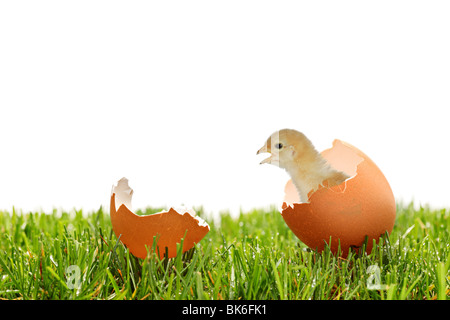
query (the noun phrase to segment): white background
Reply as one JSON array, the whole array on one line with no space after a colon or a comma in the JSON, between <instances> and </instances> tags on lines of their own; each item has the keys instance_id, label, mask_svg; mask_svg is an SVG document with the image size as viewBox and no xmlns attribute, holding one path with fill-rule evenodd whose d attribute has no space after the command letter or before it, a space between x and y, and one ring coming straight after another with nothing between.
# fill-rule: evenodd
<instances>
[{"instance_id":1,"label":"white background","mask_svg":"<svg viewBox=\"0 0 450 320\"><path fill-rule=\"evenodd\" d=\"M109 209L110 186L125 175L135 191L133 207L160 206L203 206L211 213L280 204L288 175L277 167L258 164L265 156L256 156L256 152L273 131L283 128L293 128L305 133L320 151L330 147L335 137L351 143L370 156L385 174L398 200L437 207L450 206L449 178L450 34L450 3L446 1L163 1L2 1L0 8L0 209L49 210L53 208L95 210L102 205Z\"/></svg>"}]
</instances>

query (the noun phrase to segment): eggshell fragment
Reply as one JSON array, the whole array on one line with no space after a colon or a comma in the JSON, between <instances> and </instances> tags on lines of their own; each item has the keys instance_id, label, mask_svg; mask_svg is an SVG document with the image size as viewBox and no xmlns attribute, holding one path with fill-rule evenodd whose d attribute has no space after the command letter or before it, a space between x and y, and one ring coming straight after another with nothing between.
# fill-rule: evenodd
<instances>
[{"instance_id":1,"label":"eggshell fragment","mask_svg":"<svg viewBox=\"0 0 450 320\"><path fill-rule=\"evenodd\" d=\"M395 223L396 209L395 198L388 182L382 172L369 157L355 147L339 140L335 140L332 147L321 153L331 166L352 176L340 185L329 188L326 185L309 194L309 203L299 203L298 192L290 179L286 185L284 201L281 214L288 226L301 241L311 248L321 252L327 242L332 252L336 253L340 244L341 256L346 257L350 248L357 249L363 245L366 235L368 239L366 251L371 252L374 240L378 242L380 235L391 232Z\"/></svg>"},{"instance_id":2,"label":"eggshell fragment","mask_svg":"<svg viewBox=\"0 0 450 320\"><path fill-rule=\"evenodd\" d=\"M209 231L209 225L199 217L195 217L195 212L192 210L170 208L169 211L157 213L145 216L139 216L131 211L131 199L133 191L128 185L128 180L124 177L112 188L110 214L113 229L116 236L119 237L123 244L128 247L131 253L137 257L144 258L147 256L147 250L152 250L154 238L156 236L158 250L160 258L164 256L166 246L168 251L168 258L174 258L177 254L177 243L181 243L183 238L183 246L182 251L184 252L190 249L204 237Z\"/></svg>"}]
</instances>

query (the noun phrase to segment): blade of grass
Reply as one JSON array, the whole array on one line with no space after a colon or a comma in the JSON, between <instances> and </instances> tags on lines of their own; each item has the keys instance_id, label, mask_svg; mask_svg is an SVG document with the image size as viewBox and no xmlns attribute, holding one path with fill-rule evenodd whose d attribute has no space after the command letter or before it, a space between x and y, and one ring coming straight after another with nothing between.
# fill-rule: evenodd
<instances>
[{"instance_id":1,"label":"blade of grass","mask_svg":"<svg viewBox=\"0 0 450 320\"><path fill-rule=\"evenodd\" d=\"M107 267L106 272L111 283L113 287L116 294L117 295L121 294L120 293L120 290L113 276L109 270Z\"/></svg>"},{"instance_id":2,"label":"blade of grass","mask_svg":"<svg viewBox=\"0 0 450 320\"><path fill-rule=\"evenodd\" d=\"M67 286L66 282L64 282L54 270L49 266L46 267L48 268L46 268L48 272L50 272L51 275L58 280L65 289L69 290L68 286Z\"/></svg>"},{"instance_id":3,"label":"blade of grass","mask_svg":"<svg viewBox=\"0 0 450 320\"><path fill-rule=\"evenodd\" d=\"M447 271L443 262L439 262L436 267L437 285L438 292L437 295L437 299L440 300L445 300L447 299L446 295L447 287L446 283Z\"/></svg>"},{"instance_id":4,"label":"blade of grass","mask_svg":"<svg viewBox=\"0 0 450 320\"><path fill-rule=\"evenodd\" d=\"M286 298L284 294L283 286L280 279L277 267L272 257L271 257L270 261L275 279L276 286L279 292L280 299L282 300L286 300Z\"/></svg>"}]
</instances>

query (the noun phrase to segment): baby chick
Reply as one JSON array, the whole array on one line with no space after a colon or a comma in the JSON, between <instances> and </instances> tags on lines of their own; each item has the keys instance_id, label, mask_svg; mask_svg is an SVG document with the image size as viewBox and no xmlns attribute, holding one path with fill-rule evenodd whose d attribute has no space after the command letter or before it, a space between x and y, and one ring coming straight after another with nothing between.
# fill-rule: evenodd
<instances>
[{"instance_id":1,"label":"baby chick","mask_svg":"<svg viewBox=\"0 0 450 320\"><path fill-rule=\"evenodd\" d=\"M330 187L340 184L350 177L346 174L336 170L329 166L325 159L321 155L314 147L310 141L303 133L290 129L283 129L272 134L267 140L264 146L256 152L257 154L264 153L271 153L270 157L262 161L261 164L266 163L272 164L284 169L287 171L298 191L301 202L308 202L308 194L312 191L318 190L319 186L325 184Z\"/></svg>"}]
</instances>

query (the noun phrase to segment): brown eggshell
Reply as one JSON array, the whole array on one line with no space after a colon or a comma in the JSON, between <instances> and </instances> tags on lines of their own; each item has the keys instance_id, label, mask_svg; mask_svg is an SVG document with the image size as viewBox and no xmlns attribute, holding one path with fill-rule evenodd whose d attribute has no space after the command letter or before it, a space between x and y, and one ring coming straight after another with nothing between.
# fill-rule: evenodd
<instances>
[{"instance_id":1,"label":"brown eggshell","mask_svg":"<svg viewBox=\"0 0 450 320\"><path fill-rule=\"evenodd\" d=\"M139 216L133 213L129 208L131 204L132 189L128 187L128 179L122 178L118 183L117 187L112 188L110 214L113 229L115 234L130 251L135 257L144 258L147 256L147 247L150 252L152 250L154 237L157 236L157 245L160 258L164 256L166 246L168 250L168 258L174 258L177 254L177 243L181 243L184 237L182 251L184 252L190 249L204 237L209 231L209 225L198 217L194 217L192 211L179 212L172 207L168 211L145 216ZM119 208L116 211L116 203Z\"/></svg>"},{"instance_id":2,"label":"brown eggshell","mask_svg":"<svg viewBox=\"0 0 450 320\"><path fill-rule=\"evenodd\" d=\"M309 194L309 203L297 203L299 199L297 191L290 179L285 188L285 196L281 214L288 226L301 241L311 248L320 252L324 249L325 243L329 244L332 252L336 254L340 242L341 256L346 257L350 248L357 249L363 245L366 235L368 240L366 251L370 253L372 249L374 239L378 242L380 235L391 232L395 223L396 209L395 198L387 180L381 171L369 157L355 147L339 140L335 140L332 147L322 152L323 157L328 161L331 166L352 176L339 186L332 187L322 186L316 191Z\"/></svg>"}]
</instances>

